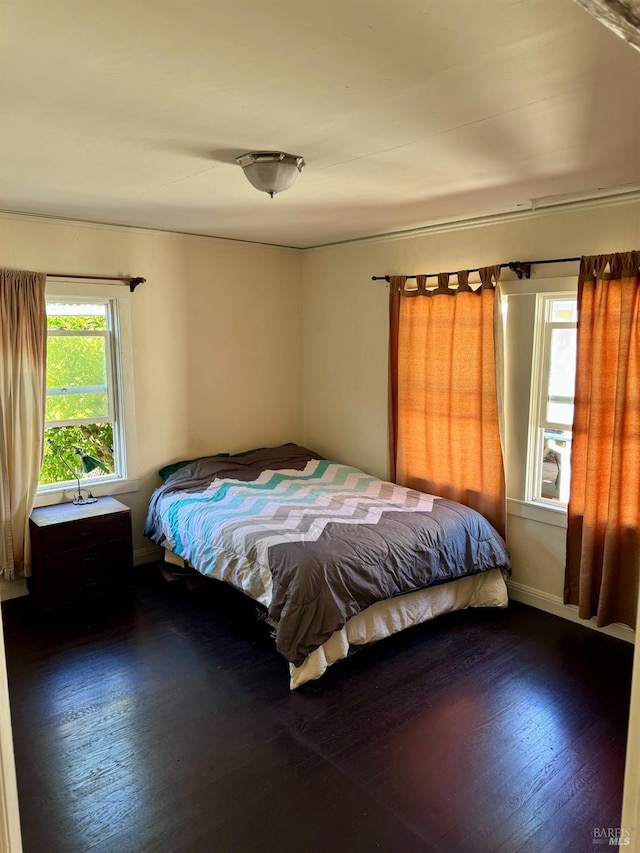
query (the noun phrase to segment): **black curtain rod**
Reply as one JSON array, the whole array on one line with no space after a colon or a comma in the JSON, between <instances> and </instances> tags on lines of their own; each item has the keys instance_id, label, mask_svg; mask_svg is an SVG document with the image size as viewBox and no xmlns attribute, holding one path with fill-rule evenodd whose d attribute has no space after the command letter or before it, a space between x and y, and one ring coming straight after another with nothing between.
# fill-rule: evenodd
<instances>
[{"instance_id":1,"label":"black curtain rod","mask_svg":"<svg viewBox=\"0 0 640 853\"><path fill-rule=\"evenodd\" d=\"M580 261L581 257L573 257L569 258L548 259L528 261L524 262L518 261L503 263L498 265L500 269L508 268L514 272L520 280L530 278L531 270L531 266L543 264L566 263ZM387 275L383 276L373 276L371 280L384 280L389 282L390 276ZM436 278L440 273L434 274L425 274L425 278ZM416 279L418 275L407 275L405 279ZM480 268L475 268L466 271L470 273L478 272ZM453 276L457 275L457 271L445 273L446 275Z\"/></svg>"},{"instance_id":2,"label":"black curtain rod","mask_svg":"<svg viewBox=\"0 0 640 853\"><path fill-rule=\"evenodd\" d=\"M115 281L123 282L128 284L131 292L133 293L138 285L146 282L146 278L125 276L123 277L111 276L82 275L51 273L46 273L47 278L64 278L84 280Z\"/></svg>"}]
</instances>

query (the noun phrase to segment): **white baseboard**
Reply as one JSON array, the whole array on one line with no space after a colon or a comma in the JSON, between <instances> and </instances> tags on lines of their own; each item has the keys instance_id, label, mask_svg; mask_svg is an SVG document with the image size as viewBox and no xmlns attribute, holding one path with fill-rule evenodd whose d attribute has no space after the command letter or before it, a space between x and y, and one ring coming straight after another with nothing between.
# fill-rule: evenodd
<instances>
[{"instance_id":1,"label":"white baseboard","mask_svg":"<svg viewBox=\"0 0 640 853\"><path fill-rule=\"evenodd\" d=\"M0 601L4 601L19 597L26 596L28 592L25 579L21 577L14 580L10 581L0 577Z\"/></svg>"},{"instance_id":2,"label":"white baseboard","mask_svg":"<svg viewBox=\"0 0 640 853\"><path fill-rule=\"evenodd\" d=\"M618 623L602 628L596 627L596 619L586 620L579 618L577 606L564 604L561 597L539 590L509 579L507 585L509 592L509 597L515 600L605 634L635 644L635 632L627 626Z\"/></svg>"},{"instance_id":3,"label":"white baseboard","mask_svg":"<svg viewBox=\"0 0 640 853\"><path fill-rule=\"evenodd\" d=\"M156 561L157 560L161 560L164 552L160 546L153 545L143 548L134 550L133 557L134 566L137 566Z\"/></svg>"}]
</instances>

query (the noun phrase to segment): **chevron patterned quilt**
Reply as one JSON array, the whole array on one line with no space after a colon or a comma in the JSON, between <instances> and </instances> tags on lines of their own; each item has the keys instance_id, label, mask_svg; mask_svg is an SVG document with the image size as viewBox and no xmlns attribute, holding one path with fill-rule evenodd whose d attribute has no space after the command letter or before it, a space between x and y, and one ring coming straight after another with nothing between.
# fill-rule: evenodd
<instances>
[{"instance_id":1,"label":"chevron patterned quilt","mask_svg":"<svg viewBox=\"0 0 640 853\"><path fill-rule=\"evenodd\" d=\"M459 504L382 481L354 468L328 461L297 445L285 445L236 456L213 457L196 461L175 472L152 496L145 531L147 536L178 554L204 575L231 583L265 606L277 624L276 641L278 650L296 666L353 616L375 602L493 568L511 569L504 541L481 515Z\"/></svg>"}]
</instances>

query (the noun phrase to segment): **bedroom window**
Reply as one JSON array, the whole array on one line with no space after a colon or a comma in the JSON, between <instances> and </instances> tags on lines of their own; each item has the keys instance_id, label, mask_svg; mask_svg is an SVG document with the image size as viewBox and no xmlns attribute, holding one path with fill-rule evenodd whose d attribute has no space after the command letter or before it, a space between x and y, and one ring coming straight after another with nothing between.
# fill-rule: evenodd
<instances>
[{"instance_id":1,"label":"bedroom window","mask_svg":"<svg viewBox=\"0 0 640 853\"><path fill-rule=\"evenodd\" d=\"M565 508L568 502L571 471L571 450L576 360L577 322L577 300L574 294L554 294L544 293L536 296L536 317L530 410L532 414L529 433L528 500Z\"/></svg>"},{"instance_id":2,"label":"bedroom window","mask_svg":"<svg viewBox=\"0 0 640 853\"><path fill-rule=\"evenodd\" d=\"M84 287L57 284L55 288L47 286L47 358L44 455L39 481L39 494L45 498L47 493L75 488L74 472L79 474L81 484L97 494L108 494L128 490L120 487L131 475L132 435L132 402L131 389L126 390L123 378L125 371L130 375L130 354L128 310L121 297L103 294L114 289L106 286ZM98 467L88 473L83 473L78 450L100 461L106 470Z\"/></svg>"}]
</instances>

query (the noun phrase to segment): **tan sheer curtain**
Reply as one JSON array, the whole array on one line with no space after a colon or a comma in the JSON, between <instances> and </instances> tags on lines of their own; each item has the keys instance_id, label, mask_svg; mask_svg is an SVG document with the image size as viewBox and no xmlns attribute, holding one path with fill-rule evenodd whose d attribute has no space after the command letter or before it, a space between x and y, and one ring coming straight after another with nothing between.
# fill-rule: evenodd
<instances>
[{"instance_id":1,"label":"tan sheer curtain","mask_svg":"<svg viewBox=\"0 0 640 853\"><path fill-rule=\"evenodd\" d=\"M635 627L640 553L640 252L582 258L578 289L579 310L574 424L573 428L572 469L568 517L565 602L579 606L579 616L586 619L596 616L598 626L619 622Z\"/></svg>"},{"instance_id":2,"label":"tan sheer curtain","mask_svg":"<svg viewBox=\"0 0 640 853\"><path fill-rule=\"evenodd\" d=\"M499 266L480 270L481 286L475 291L468 285L468 272L458 272L458 289L449 288L448 275L440 274L437 290L427 291L425 277L418 277L416 290L407 290L405 277L391 277L390 284L390 440L391 478L402 485L455 500L479 511L504 535L506 514L504 473L501 447L496 380L496 349L494 336L499 313L495 286L499 277Z\"/></svg>"},{"instance_id":3,"label":"tan sheer curtain","mask_svg":"<svg viewBox=\"0 0 640 853\"><path fill-rule=\"evenodd\" d=\"M35 497L42 458L46 384L46 339L45 274L0 269L0 567L5 578L11 579L17 574L30 574L30 549L28 522Z\"/></svg>"}]
</instances>

